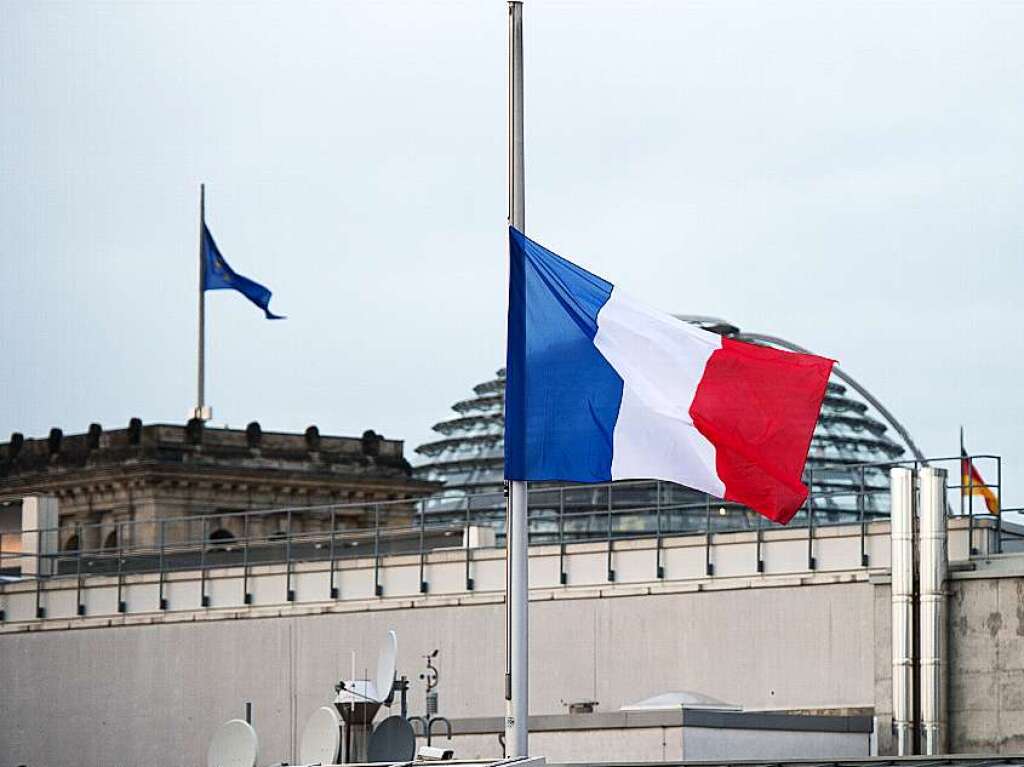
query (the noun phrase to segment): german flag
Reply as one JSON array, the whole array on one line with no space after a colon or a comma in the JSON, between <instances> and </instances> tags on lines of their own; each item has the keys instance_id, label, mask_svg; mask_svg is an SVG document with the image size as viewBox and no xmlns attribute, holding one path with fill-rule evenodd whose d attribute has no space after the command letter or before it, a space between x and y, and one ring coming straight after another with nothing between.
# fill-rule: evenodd
<instances>
[{"instance_id":1,"label":"german flag","mask_svg":"<svg viewBox=\"0 0 1024 767\"><path fill-rule=\"evenodd\" d=\"M989 513L996 515L1000 513L999 500L985 482L964 449L962 449L961 462L961 470L962 480L961 495L965 497L971 495L983 497Z\"/></svg>"}]
</instances>

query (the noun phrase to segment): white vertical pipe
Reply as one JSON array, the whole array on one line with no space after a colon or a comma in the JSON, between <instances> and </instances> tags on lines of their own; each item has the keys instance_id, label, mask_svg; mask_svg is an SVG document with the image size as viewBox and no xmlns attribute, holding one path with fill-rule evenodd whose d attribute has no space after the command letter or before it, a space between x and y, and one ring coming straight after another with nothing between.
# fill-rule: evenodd
<instances>
[{"instance_id":1,"label":"white vertical pipe","mask_svg":"<svg viewBox=\"0 0 1024 767\"><path fill-rule=\"evenodd\" d=\"M528 503L526 481L512 481L509 488L506 523L506 576L507 640L505 748L507 757L528 757L528 638L529 632L528 609ZM525 186L524 157L522 4L520 0L508 1L508 223L521 232L525 231Z\"/></svg>"},{"instance_id":2,"label":"white vertical pipe","mask_svg":"<svg viewBox=\"0 0 1024 767\"><path fill-rule=\"evenodd\" d=\"M913 564L914 472L906 468L893 468L890 472L891 494L891 568L892 632L892 684L893 718L898 756L910 755L913 750L914 669L913 636Z\"/></svg>"},{"instance_id":3,"label":"white vertical pipe","mask_svg":"<svg viewBox=\"0 0 1024 767\"><path fill-rule=\"evenodd\" d=\"M946 485L947 473L945 469L923 468L920 477L919 569L920 573L919 612L920 691L923 751L927 756L947 753L947 605L945 592L948 569L947 522L946 513Z\"/></svg>"}]
</instances>

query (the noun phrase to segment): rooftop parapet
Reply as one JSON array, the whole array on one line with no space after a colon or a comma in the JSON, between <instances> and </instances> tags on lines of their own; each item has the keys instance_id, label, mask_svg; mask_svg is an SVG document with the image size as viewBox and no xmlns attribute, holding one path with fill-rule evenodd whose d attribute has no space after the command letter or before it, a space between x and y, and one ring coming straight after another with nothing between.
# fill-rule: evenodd
<instances>
[{"instance_id":1,"label":"rooftop parapet","mask_svg":"<svg viewBox=\"0 0 1024 767\"><path fill-rule=\"evenodd\" d=\"M363 469L370 467L381 473L407 477L411 470L403 454L403 441L384 438L369 429L359 437L322 435L316 426L309 426L304 433L264 432L258 422L252 422L244 429L214 428L194 419L185 424L144 424L134 417L126 428L106 430L94 422L85 433L65 435L61 429L53 427L47 437L25 439L21 433L13 433L8 442L0 444L0 480L26 478L30 475L134 463L163 464L241 465L264 466L271 461L279 468L298 468L313 463L323 470Z\"/></svg>"}]
</instances>

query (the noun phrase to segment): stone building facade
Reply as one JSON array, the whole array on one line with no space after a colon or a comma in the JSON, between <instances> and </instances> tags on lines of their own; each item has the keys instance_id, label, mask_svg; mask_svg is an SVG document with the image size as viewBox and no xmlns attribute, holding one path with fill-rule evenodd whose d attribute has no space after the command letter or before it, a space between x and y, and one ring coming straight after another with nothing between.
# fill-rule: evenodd
<instances>
[{"instance_id":1,"label":"stone building facade","mask_svg":"<svg viewBox=\"0 0 1024 767\"><path fill-rule=\"evenodd\" d=\"M284 537L287 525L292 532L328 529L332 519L337 530L372 526L374 503L424 497L438 488L437 483L414 479L401 440L386 439L369 430L360 437L325 436L313 425L303 433L264 432L256 421L244 429L212 428L195 419L185 425L147 424L133 418L127 428L107 430L94 423L85 434L65 435L55 427L45 439L26 439L16 432L0 449L0 500L39 494L58 498L61 551L115 551L119 546L197 540L222 541L243 537ZM391 504L383 524L408 524L416 507ZM293 509L290 513L250 516L240 512L265 509Z\"/></svg>"}]
</instances>

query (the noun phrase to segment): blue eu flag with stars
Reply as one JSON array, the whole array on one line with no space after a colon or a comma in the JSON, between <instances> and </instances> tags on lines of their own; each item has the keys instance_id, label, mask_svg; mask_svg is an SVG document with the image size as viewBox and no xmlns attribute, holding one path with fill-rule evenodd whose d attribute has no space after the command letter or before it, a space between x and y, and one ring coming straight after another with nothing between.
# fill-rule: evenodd
<instances>
[{"instance_id":1,"label":"blue eu flag with stars","mask_svg":"<svg viewBox=\"0 0 1024 767\"><path fill-rule=\"evenodd\" d=\"M268 288L250 279L235 272L224 259L211 233L204 222L202 226L202 245L203 265L202 290L234 289L241 293L252 302L263 310L267 319L284 319L284 317L273 314L268 308L272 293Z\"/></svg>"}]
</instances>

